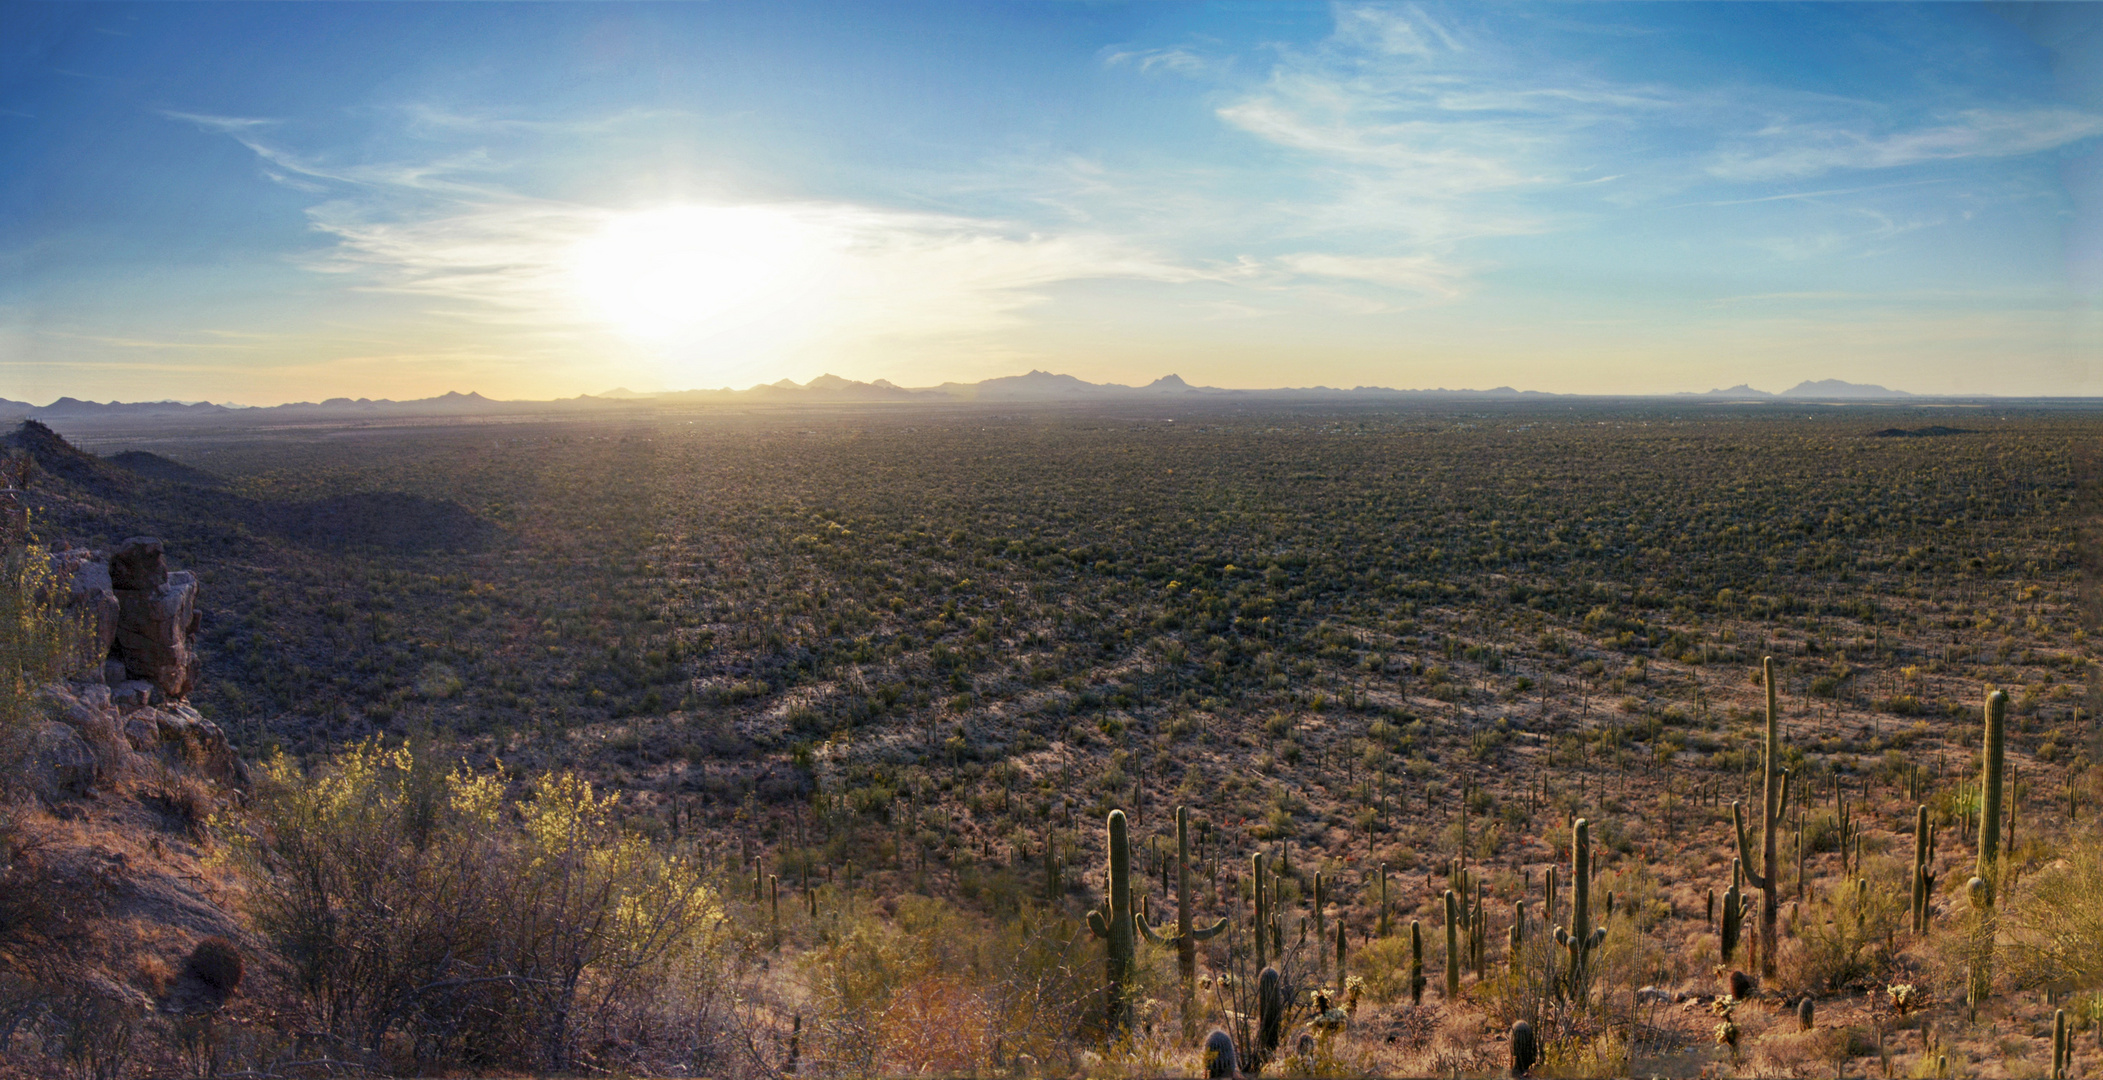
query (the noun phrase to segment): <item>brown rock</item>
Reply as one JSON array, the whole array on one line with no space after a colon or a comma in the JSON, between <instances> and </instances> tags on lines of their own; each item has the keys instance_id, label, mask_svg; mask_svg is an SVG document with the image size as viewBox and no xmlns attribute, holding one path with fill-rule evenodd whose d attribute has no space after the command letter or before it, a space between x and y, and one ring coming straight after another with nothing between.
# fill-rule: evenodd
<instances>
[{"instance_id":1,"label":"brown rock","mask_svg":"<svg viewBox=\"0 0 2103 1080\"><path fill-rule=\"evenodd\" d=\"M76 684L54 683L43 687L40 693L47 701L57 719L73 729L90 749L97 761L97 777L104 777L128 771L133 762L134 752L123 732L121 715L112 704L108 688L100 684Z\"/></svg>"},{"instance_id":2,"label":"brown rock","mask_svg":"<svg viewBox=\"0 0 2103 1080\"><path fill-rule=\"evenodd\" d=\"M168 580L169 574L166 565L163 542L159 539L151 537L133 537L124 541L111 557L109 566L114 588L121 591L150 592L157 589Z\"/></svg>"},{"instance_id":3,"label":"brown rock","mask_svg":"<svg viewBox=\"0 0 2103 1080\"><path fill-rule=\"evenodd\" d=\"M31 760L31 783L48 796L55 797L64 794L82 794L90 790L100 775L99 764L92 748L73 727L61 722L48 721L36 729Z\"/></svg>"},{"instance_id":4,"label":"brown rock","mask_svg":"<svg viewBox=\"0 0 2103 1080\"><path fill-rule=\"evenodd\" d=\"M245 765L231 748L222 730L187 704L176 703L155 710L163 757L172 763L179 763L204 776L225 785L245 789L250 781Z\"/></svg>"},{"instance_id":5,"label":"brown rock","mask_svg":"<svg viewBox=\"0 0 2103 1080\"><path fill-rule=\"evenodd\" d=\"M137 752L151 752L158 748L161 740L158 721L159 713L151 709L142 709L125 718L123 731L129 745Z\"/></svg>"},{"instance_id":6,"label":"brown rock","mask_svg":"<svg viewBox=\"0 0 2103 1080\"><path fill-rule=\"evenodd\" d=\"M115 640L116 655L124 661L128 675L151 683L169 698L184 698L195 685L200 662L190 642L200 623L195 601L197 588L194 574L187 571L165 573L160 584L151 591L116 589L120 609Z\"/></svg>"},{"instance_id":7,"label":"brown rock","mask_svg":"<svg viewBox=\"0 0 2103 1080\"><path fill-rule=\"evenodd\" d=\"M151 682L135 679L128 679L114 684L110 687L112 704L122 712L128 714L133 711L147 707L153 702L156 688Z\"/></svg>"}]
</instances>

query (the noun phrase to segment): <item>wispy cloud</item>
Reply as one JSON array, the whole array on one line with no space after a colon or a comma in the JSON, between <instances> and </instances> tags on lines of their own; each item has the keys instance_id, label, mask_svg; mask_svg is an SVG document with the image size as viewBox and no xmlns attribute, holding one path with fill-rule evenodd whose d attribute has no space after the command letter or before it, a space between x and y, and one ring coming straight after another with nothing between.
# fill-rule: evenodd
<instances>
[{"instance_id":1,"label":"wispy cloud","mask_svg":"<svg viewBox=\"0 0 2103 1080\"><path fill-rule=\"evenodd\" d=\"M1020 315L1063 284L1112 278L1176 284L1229 278L1231 273L1184 262L1099 230L1046 233L996 219L914 212L836 202L794 201L728 203L704 200L645 205L599 205L531 196L506 189L478 175L489 170L486 154L466 149L432 161L331 163L285 148L270 137L270 120L171 113L171 117L235 138L267 164L266 175L297 190L326 193L307 211L312 227L334 243L297 261L309 271L341 277L355 290L420 298L426 313L525 339L561 341L633 330L636 320L593 300L607 285L590 281L586 255L612 231L642 232L695 212L760 223L759 242L788 239L805 248L789 280L720 317L682 321L650 342L657 349L780 360L785 351L831 349L843 352L991 335L1015 326ZM677 290L694 260L715 257L709 237L701 234L636 250L614 288ZM674 297L666 302L701 309L708 299ZM465 128L482 122L453 116L444 122Z\"/></svg>"},{"instance_id":2,"label":"wispy cloud","mask_svg":"<svg viewBox=\"0 0 2103 1080\"><path fill-rule=\"evenodd\" d=\"M1952 183L1951 178L1936 178L1884 184L1870 185L1847 188L1794 192L1748 198L1712 200L1680 205L1715 207L1752 205L1766 203L1815 200L1902 188Z\"/></svg>"},{"instance_id":3,"label":"wispy cloud","mask_svg":"<svg viewBox=\"0 0 2103 1080\"><path fill-rule=\"evenodd\" d=\"M1128 66L1145 73L1167 72L1188 76L1194 76L1217 70L1227 62L1222 59L1210 58L1188 46L1175 46L1170 48L1107 51L1102 58L1108 67Z\"/></svg>"},{"instance_id":4,"label":"wispy cloud","mask_svg":"<svg viewBox=\"0 0 2103 1080\"><path fill-rule=\"evenodd\" d=\"M1726 180L1769 180L1805 177L1845 170L1871 170L1971 158L2001 158L2044 152L2103 134L2103 115L2064 107L2042 107L2027 109L1967 109L1942 118L1939 122L1894 132L1876 133L1854 126L1820 122L1801 124L1779 122L1718 151L1706 171Z\"/></svg>"},{"instance_id":5,"label":"wispy cloud","mask_svg":"<svg viewBox=\"0 0 2103 1080\"><path fill-rule=\"evenodd\" d=\"M1371 257L1313 253L1286 255L1278 261L1283 268L1297 275L1365 282L1386 288L1441 299L1451 299L1461 295L1460 282L1465 274L1459 269L1431 255Z\"/></svg>"}]
</instances>

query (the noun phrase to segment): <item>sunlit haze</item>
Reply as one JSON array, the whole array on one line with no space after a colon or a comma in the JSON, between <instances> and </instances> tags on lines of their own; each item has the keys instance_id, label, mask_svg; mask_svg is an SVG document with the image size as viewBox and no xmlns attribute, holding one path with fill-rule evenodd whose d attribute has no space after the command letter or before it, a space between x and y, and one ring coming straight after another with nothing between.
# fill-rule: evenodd
<instances>
[{"instance_id":1,"label":"sunlit haze","mask_svg":"<svg viewBox=\"0 0 2103 1080\"><path fill-rule=\"evenodd\" d=\"M2103 6L1612 4L733 4L0 4L0 398L274 402L473 391L501 399L731 386L830 374L916 386L1049 370L1099 382L1144 383L1167 373L1219 387L1513 387L1574 393L1668 393L1835 378L1933 394L2103 395Z\"/></svg>"}]
</instances>

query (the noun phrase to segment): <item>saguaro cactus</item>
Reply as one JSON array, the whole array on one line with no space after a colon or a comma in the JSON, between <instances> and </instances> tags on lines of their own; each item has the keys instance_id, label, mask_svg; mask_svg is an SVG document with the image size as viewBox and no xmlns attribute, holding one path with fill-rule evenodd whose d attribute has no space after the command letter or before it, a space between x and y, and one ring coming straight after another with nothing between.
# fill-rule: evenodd
<instances>
[{"instance_id":1,"label":"saguaro cactus","mask_svg":"<svg viewBox=\"0 0 2103 1080\"><path fill-rule=\"evenodd\" d=\"M1508 945L1507 958L1508 968L1515 972L1521 964L1521 954L1525 936L1526 910L1526 900L1520 899L1513 902L1513 920L1508 932Z\"/></svg>"},{"instance_id":2,"label":"saguaro cactus","mask_svg":"<svg viewBox=\"0 0 2103 1080\"><path fill-rule=\"evenodd\" d=\"M1273 933L1266 894L1265 858L1260 851L1251 855L1252 884L1254 919L1255 958L1257 967L1262 970L1266 965L1266 948L1269 937Z\"/></svg>"},{"instance_id":3,"label":"saguaro cactus","mask_svg":"<svg viewBox=\"0 0 2103 1080\"><path fill-rule=\"evenodd\" d=\"M1590 920L1591 857L1588 819L1579 818L1573 824L1572 919L1569 929L1558 928L1555 940L1569 952L1568 988L1572 998L1581 998L1589 986L1589 955L1605 939L1605 926L1594 928Z\"/></svg>"},{"instance_id":4,"label":"saguaro cactus","mask_svg":"<svg viewBox=\"0 0 2103 1080\"><path fill-rule=\"evenodd\" d=\"M1107 977L1106 1014L1108 1029L1113 1039L1124 1031L1128 1023L1130 1006L1123 993L1132 971L1137 934L1130 890L1130 853L1126 818L1122 810L1111 810L1107 819L1109 889L1102 905L1088 913L1088 923L1093 933L1106 942L1106 967Z\"/></svg>"},{"instance_id":5,"label":"saguaro cactus","mask_svg":"<svg viewBox=\"0 0 2103 1080\"><path fill-rule=\"evenodd\" d=\"M1986 883L1988 905L1992 904L1998 881L1996 866L1998 860L2003 806L2004 726L2006 694L1995 690L1985 700L1977 864L1975 875Z\"/></svg>"},{"instance_id":6,"label":"saguaro cactus","mask_svg":"<svg viewBox=\"0 0 2103 1080\"><path fill-rule=\"evenodd\" d=\"M1968 1007L1973 1010L1989 996L1992 980L1992 952L1997 920L1995 906L1999 880L1998 863L2003 791L2005 693L1993 691L1985 702L1980 793L1978 856L1975 874L1967 883L1967 894L1974 911L1967 992Z\"/></svg>"},{"instance_id":7,"label":"saguaro cactus","mask_svg":"<svg viewBox=\"0 0 2103 1080\"><path fill-rule=\"evenodd\" d=\"M1423 962L1423 949L1420 922L1413 919L1410 925L1410 940L1411 956L1409 972L1409 988L1412 1005L1420 1005L1423 991L1426 984Z\"/></svg>"},{"instance_id":8,"label":"saguaro cactus","mask_svg":"<svg viewBox=\"0 0 2103 1080\"><path fill-rule=\"evenodd\" d=\"M1255 1055L1255 1071L1259 1071L1274 1056L1281 1042L1285 1007L1287 1003L1288 993L1280 974L1274 967L1264 967L1260 973L1258 983L1258 1044Z\"/></svg>"},{"instance_id":9,"label":"saguaro cactus","mask_svg":"<svg viewBox=\"0 0 2103 1080\"><path fill-rule=\"evenodd\" d=\"M1389 871L1387 865L1383 863L1380 867L1380 904L1377 931L1377 936L1384 938L1389 935L1389 925L1390 909L1388 897L1388 877Z\"/></svg>"},{"instance_id":10,"label":"saguaro cactus","mask_svg":"<svg viewBox=\"0 0 2103 1080\"><path fill-rule=\"evenodd\" d=\"M1721 941L1721 961L1727 965L1733 962L1742 930L1743 914L1743 897L1740 885L1743 864L1734 859L1732 883L1724 894L1719 932Z\"/></svg>"},{"instance_id":11,"label":"saguaro cactus","mask_svg":"<svg viewBox=\"0 0 2103 1080\"><path fill-rule=\"evenodd\" d=\"M1442 893L1446 940L1445 959L1445 996L1449 1001L1458 997L1460 985L1460 953L1458 937L1459 906L1455 893L1449 888Z\"/></svg>"},{"instance_id":12,"label":"saguaro cactus","mask_svg":"<svg viewBox=\"0 0 2103 1080\"><path fill-rule=\"evenodd\" d=\"M1198 1018L1195 1002L1196 970L1196 942L1212 938L1222 931L1228 922L1224 917L1202 928L1194 925L1191 910L1191 880L1187 807L1179 806L1175 811L1177 838L1176 870L1177 894L1177 919L1174 931L1169 934L1158 933L1142 919L1136 925L1148 940L1173 947L1177 954L1182 993L1182 1016L1187 1037L1194 1037Z\"/></svg>"},{"instance_id":13,"label":"saguaro cactus","mask_svg":"<svg viewBox=\"0 0 2103 1080\"><path fill-rule=\"evenodd\" d=\"M1934 834L1930 827L1929 809L1924 805L1919 805L1916 812L1916 837L1911 894L1911 913L1912 931L1917 936L1926 934L1928 927L1928 909L1935 879L1931 869L1934 852Z\"/></svg>"},{"instance_id":14,"label":"saguaro cactus","mask_svg":"<svg viewBox=\"0 0 2103 1080\"><path fill-rule=\"evenodd\" d=\"M1767 704L1765 747L1763 756L1762 859L1759 871L1754 869L1749 837L1742 818L1741 803L1732 804L1732 822L1739 859L1746 881L1762 893L1759 930L1760 966L1763 976L1771 977L1774 972L1780 877L1777 861L1777 840L1789 794L1790 772L1776 767L1779 754L1777 691L1772 656L1763 659Z\"/></svg>"},{"instance_id":15,"label":"saguaro cactus","mask_svg":"<svg viewBox=\"0 0 2103 1080\"><path fill-rule=\"evenodd\" d=\"M1510 1076L1514 1078L1526 1077L1538 1058L1538 1046L1533 1028L1526 1020L1518 1020L1513 1026L1509 1034L1510 1052Z\"/></svg>"},{"instance_id":16,"label":"saguaro cactus","mask_svg":"<svg viewBox=\"0 0 2103 1080\"><path fill-rule=\"evenodd\" d=\"M2051 1080L2066 1080L2070 1077L2072 1060L2072 1035L2064 1009L2056 1009L2054 1016L2053 1057L2051 1073Z\"/></svg>"}]
</instances>

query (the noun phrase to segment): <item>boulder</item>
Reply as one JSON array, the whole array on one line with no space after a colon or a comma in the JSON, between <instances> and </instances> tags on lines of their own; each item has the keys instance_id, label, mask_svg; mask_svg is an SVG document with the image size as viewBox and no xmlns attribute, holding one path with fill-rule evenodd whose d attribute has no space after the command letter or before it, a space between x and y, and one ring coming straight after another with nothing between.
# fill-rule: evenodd
<instances>
[{"instance_id":1,"label":"boulder","mask_svg":"<svg viewBox=\"0 0 2103 1080\"><path fill-rule=\"evenodd\" d=\"M149 709L139 710L124 718L123 731L128 743L135 752L151 752L157 749L161 741L157 710Z\"/></svg>"},{"instance_id":2,"label":"boulder","mask_svg":"<svg viewBox=\"0 0 2103 1080\"><path fill-rule=\"evenodd\" d=\"M162 756L172 764L180 764L221 784L246 790L250 780L245 764L231 748L222 730L187 704L174 703L152 711L156 716Z\"/></svg>"},{"instance_id":3,"label":"boulder","mask_svg":"<svg viewBox=\"0 0 2103 1080\"><path fill-rule=\"evenodd\" d=\"M110 775L127 769L131 765L132 749L122 732L121 716L111 704L107 687L97 684L78 686L52 684L43 688L42 695L48 702L55 717L74 730L89 747L97 759L99 774Z\"/></svg>"},{"instance_id":4,"label":"boulder","mask_svg":"<svg viewBox=\"0 0 2103 1080\"><path fill-rule=\"evenodd\" d=\"M91 790L101 772L92 746L72 727L59 721L47 721L36 729L32 742L31 783L49 798L67 794L83 794Z\"/></svg>"},{"instance_id":5,"label":"boulder","mask_svg":"<svg viewBox=\"0 0 2103 1080\"><path fill-rule=\"evenodd\" d=\"M153 683L137 679L129 679L115 683L110 687L111 701L122 712L127 713L150 706L154 700L156 687Z\"/></svg>"},{"instance_id":6,"label":"boulder","mask_svg":"<svg viewBox=\"0 0 2103 1080\"><path fill-rule=\"evenodd\" d=\"M158 588L168 580L163 541L152 537L134 537L125 540L111 556L109 564L114 588L121 591L150 592Z\"/></svg>"}]
</instances>

